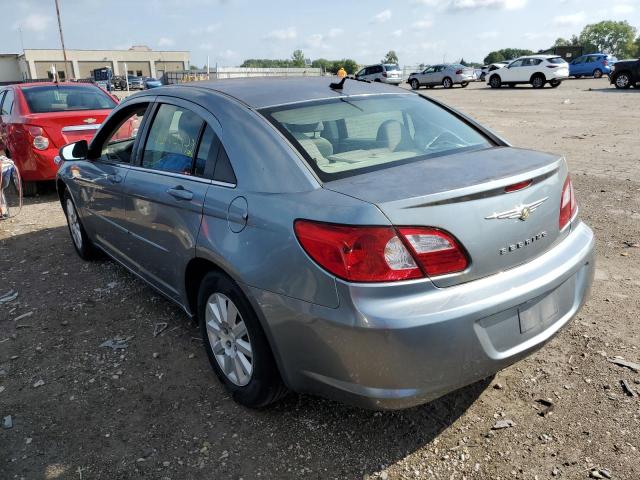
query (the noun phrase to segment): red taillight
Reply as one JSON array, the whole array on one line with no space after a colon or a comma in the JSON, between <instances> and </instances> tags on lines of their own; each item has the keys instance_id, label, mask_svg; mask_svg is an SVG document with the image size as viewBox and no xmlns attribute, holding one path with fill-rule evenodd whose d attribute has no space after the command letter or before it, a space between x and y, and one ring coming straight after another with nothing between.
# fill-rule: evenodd
<instances>
[{"instance_id":1,"label":"red taillight","mask_svg":"<svg viewBox=\"0 0 640 480\"><path fill-rule=\"evenodd\" d=\"M458 75L462 74L463 72L463 70L461 69L457 69L455 73Z\"/></svg>"},{"instance_id":2,"label":"red taillight","mask_svg":"<svg viewBox=\"0 0 640 480\"><path fill-rule=\"evenodd\" d=\"M560 206L559 227L562 230L569 222L577 210L577 204L572 184L570 177L567 177L563 187Z\"/></svg>"},{"instance_id":3,"label":"red taillight","mask_svg":"<svg viewBox=\"0 0 640 480\"><path fill-rule=\"evenodd\" d=\"M608 62L609 64L608 60L605 59L603 62L603 63L604 66L608 66Z\"/></svg>"},{"instance_id":4,"label":"red taillight","mask_svg":"<svg viewBox=\"0 0 640 480\"><path fill-rule=\"evenodd\" d=\"M388 76L387 72L383 72L382 75L383 77L387 77Z\"/></svg>"},{"instance_id":5,"label":"red taillight","mask_svg":"<svg viewBox=\"0 0 640 480\"><path fill-rule=\"evenodd\" d=\"M375 227L336 225L304 220L296 220L294 227L297 238L310 257L326 270L340 278L355 282L384 282L420 278L429 275L439 275L464 270L468 263L466 257L453 237L439 230L427 228L407 228L399 229L400 234L392 227Z\"/></svg>"},{"instance_id":6,"label":"red taillight","mask_svg":"<svg viewBox=\"0 0 640 480\"><path fill-rule=\"evenodd\" d=\"M400 234L404 237L412 251L412 252L427 275L432 276L436 276L458 272L465 270L468 265L467 257L458 243L451 235L444 231L432 228L418 227L403 227L398 229Z\"/></svg>"},{"instance_id":7,"label":"red taillight","mask_svg":"<svg viewBox=\"0 0 640 480\"><path fill-rule=\"evenodd\" d=\"M528 180L520 182L510 185L506 186L504 190L508 193L524 189L531 185L532 184L532 180Z\"/></svg>"},{"instance_id":8,"label":"red taillight","mask_svg":"<svg viewBox=\"0 0 640 480\"><path fill-rule=\"evenodd\" d=\"M49 146L50 142L45 133L42 127L34 125L25 125L24 129L25 128L31 137L33 146L38 150L46 150Z\"/></svg>"}]
</instances>

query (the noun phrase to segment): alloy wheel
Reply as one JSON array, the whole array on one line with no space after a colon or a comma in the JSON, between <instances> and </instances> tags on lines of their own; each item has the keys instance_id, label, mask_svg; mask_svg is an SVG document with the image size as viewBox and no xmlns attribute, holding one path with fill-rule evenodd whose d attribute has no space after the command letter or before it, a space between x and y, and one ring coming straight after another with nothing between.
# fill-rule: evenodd
<instances>
[{"instance_id":1,"label":"alloy wheel","mask_svg":"<svg viewBox=\"0 0 640 480\"><path fill-rule=\"evenodd\" d=\"M616 86L619 88L627 88L629 85L629 77L625 74L621 74L619 75L618 75L615 81Z\"/></svg>"},{"instance_id":2,"label":"alloy wheel","mask_svg":"<svg viewBox=\"0 0 640 480\"><path fill-rule=\"evenodd\" d=\"M69 226L74 243L78 250L82 249L83 242L81 229L77 213L74 205L71 199L67 197L66 204L66 210Z\"/></svg>"},{"instance_id":3,"label":"alloy wheel","mask_svg":"<svg viewBox=\"0 0 640 480\"><path fill-rule=\"evenodd\" d=\"M450 88L452 86L452 82L449 78L445 78L443 81L443 84L444 88Z\"/></svg>"},{"instance_id":4,"label":"alloy wheel","mask_svg":"<svg viewBox=\"0 0 640 480\"><path fill-rule=\"evenodd\" d=\"M221 293L213 293L207 300L205 315L206 329L211 348L218 365L228 380L237 386L244 386L249 383L254 369L252 344L244 321L234 302L228 297Z\"/></svg>"}]
</instances>

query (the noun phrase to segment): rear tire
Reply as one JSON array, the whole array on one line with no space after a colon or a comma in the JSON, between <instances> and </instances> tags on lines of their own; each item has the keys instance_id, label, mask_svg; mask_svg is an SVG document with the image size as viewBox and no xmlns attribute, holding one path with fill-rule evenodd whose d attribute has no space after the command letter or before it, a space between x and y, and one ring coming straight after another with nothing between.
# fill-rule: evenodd
<instances>
[{"instance_id":1,"label":"rear tire","mask_svg":"<svg viewBox=\"0 0 640 480\"><path fill-rule=\"evenodd\" d=\"M581 75L574 75L574 78L579 79L583 76Z\"/></svg>"},{"instance_id":2,"label":"rear tire","mask_svg":"<svg viewBox=\"0 0 640 480\"><path fill-rule=\"evenodd\" d=\"M71 196L66 189L63 196L63 209L66 217L70 235L75 249L77 253L83 260L88 261L97 259L101 257L101 253L94 245L88 237L79 216L75 205Z\"/></svg>"},{"instance_id":3,"label":"rear tire","mask_svg":"<svg viewBox=\"0 0 640 480\"><path fill-rule=\"evenodd\" d=\"M420 88L420 84L418 80L416 79L412 79L410 84L412 89L414 90L418 90Z\"/></svg>"},{"instance_id":4,"label":"rear tire","mask_svg":"<svg viewBox=\"0 0 640 480\"><path fill-rule=\"evenodd\" d=\"M464 88L465 88L470 84L467 82L463 82L462 84L461 82L461 87Z\"/></svg>"},{"instance_id":5,"label":"rear tire","mask_svg":"<svg viewBox=\"0 0 640 480\"><path fill-rule=\"evenodd\" d=\"M445 77L442 82L443 87L446 89L448 89L452 87L453 86L453 82L450 77Z\"/></svg>"},{"instance_id":6,"label":"rear tire","mask_svg":"<svg viewBox=\"0 0 640 480\"><path fill-rule=\"evenodd\" d=\"M533 88L538 89L543 88L546 82L546 81L545 77L541 74L535 74L531 79L531 84Z\"/></svg>"},{"instance_id":7,"label":"rear tire","mask_svg":"<svg viewBox=\"0 0 640 480\"><path fill-rule=\"evenodd\" d=\"M206 274L199 286L197 312L202 336L209 361L216 375L225 386L236 402L251 408L261 408L277 401L287 395L287 390L281 378L271 349L257 317L250 304L238 286L226 275L215 271Z\"/></svg>"},{"instance_id":8,"label":"rear tire","mask_svg":"<svg viewBox=\"0 0 640 480\"><path fill-rule=\"evenodd\" d=\"M489 80L489 84L491 88L500 88L502 84L501 79L499 76L500 75L492 75Z\"/></svg>"},{"instance_id":9,"label":"rear tire","mask_svg":"<svg viewBox=\"0 0 640 480\"><path fill-rule=\"evenodd\" d=\"M595 69L593 73L594 78L598 79L602 77L603 75L603 74L602 70L598 69Z\"/></svg>"}]
</instances>

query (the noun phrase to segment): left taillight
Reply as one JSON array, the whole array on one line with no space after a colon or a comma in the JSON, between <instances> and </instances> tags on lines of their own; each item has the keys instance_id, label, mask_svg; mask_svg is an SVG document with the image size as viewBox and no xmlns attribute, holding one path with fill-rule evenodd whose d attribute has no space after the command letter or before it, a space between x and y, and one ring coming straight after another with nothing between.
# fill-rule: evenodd
<instances>
[{"instance_id":1,"label":"left taillight","mask_svg":"<svg viewBox=\"0 0 640 480\"><path fill-rule=\"evenodd\" d=\"M559 227L561 231L570 221L577 209L577 204L574 191L570 177L568 176L564 183L561 197L559 221Z\"/></svg>"},{"instance_id":2,"label":"left taillight","mask_svg":"<svg viewBox=\"0 0 640 480\"><path fill-rule=\"evenodd\" d=\"M28 125L25 127L29 134L32 139L32 146L38 150L46 150L49 146L50 141L46 136L44 131L42 127L32 125Z\"/></svg>"},{"instance_id":3,"label":"left taillight","mask_svg":"<svg viewBox=\"0 0 640 480\"><path fill-rule=\"evenodd\" d=\"M297 220L294 225L296 235L301 245L310 257L323 268L339 278L354 282L385 282L396 281L448 274L464 270L468 265L467 257L460 246L452 236L441 230L419 227L407 227L403 228L338 225L306 220Z\"/></svg>"}]
</instances>

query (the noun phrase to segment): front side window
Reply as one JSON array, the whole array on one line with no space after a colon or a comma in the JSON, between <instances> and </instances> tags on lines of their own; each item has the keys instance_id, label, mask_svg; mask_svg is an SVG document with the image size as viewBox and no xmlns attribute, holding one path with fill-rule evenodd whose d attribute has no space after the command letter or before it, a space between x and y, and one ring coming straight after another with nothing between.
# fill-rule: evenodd
<instances>
[{"instance_id":1,"label":"front side window","mask_svg":"<svg viewBox=\"0 0 640 480\"><path fill-rule=\"evenodd\" d=\"M468 150L487 148L493 146L484 135L441 107L417 95L405 94L381 95L345 98L271 108L261 111L296 147L322 180L326 181L384 168L395 165Z\"/></svg>"},{"instance_id":2,"label":"front side window","mask_svg":"<svg viewBox=\"0 0 640 480\"><path fill-rule=\"evenodd\" d=\"M22 89L24 95L31 113L43 113L65 111L112 109L116 106L116 102L100 88L89 85L84 86L78 85L73 86L61 85L54 86L40 86L26 87Z\"/></svg>"},{"instance_id":3,"label":"front side window","mask_svg":"<svg viewBox=\"0 0 640 480\"><path fill-rule=\"evenodd\" d=\"M103 145L100 160L118 163L130 164L132 159L132 151L140 126L148 105L146 104L141 104L123 116L117 124Z\"/></svg>"},{"instance_id":4,"label":"front side window","mask_svg":"<svg viewBox=\"0 0 640 480\"><path fill-rule=\"evenodd\" d=\"M510 68L515 68L523 66L524 60L525 59L521 59L513 62L507 67Z\"/></svg>"},{"instance_id":5,"label":"front side window","mask_svg":"<svg viewBox=\"0 0 640 480\"><path fill-rule=\"evenodd\" d=\"M150 129L143 153L142 166L146 168L190 175L192 173L193 161L198 140L204 122L198 115L184 108L167 104L161 104L157 111Z\"/></svg>"}]
</instances>

